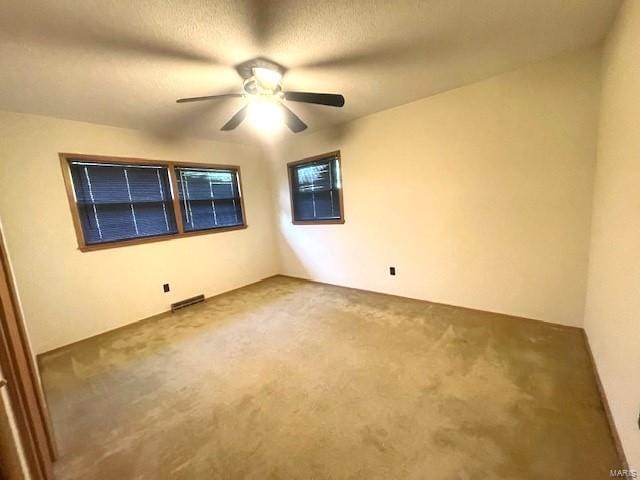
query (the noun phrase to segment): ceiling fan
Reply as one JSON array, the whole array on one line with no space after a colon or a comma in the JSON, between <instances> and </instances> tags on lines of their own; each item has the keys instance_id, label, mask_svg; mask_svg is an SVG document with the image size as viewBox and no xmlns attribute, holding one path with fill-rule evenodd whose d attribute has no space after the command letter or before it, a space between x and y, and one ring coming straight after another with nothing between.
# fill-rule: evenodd
<instances>
[{"instance_id":1,"label":"ceiling fan","mask_svg":"<svg viewBox=\"0 0 640 480\"><path fill-rule=\"evenodd\" d=\"M339 94L283 91L281 84L285 69L274 62L263 58L255 58L239 65L235 68L243 79L244 93L234 93L177 99L177 103L182 103L240 97L248 99L248 103L237 112L230 119L220 130L227 131L235 129L249 114L265 126L270 127L277 123L284 121L290 130L295 133L305 130L307 126L294 112L284 105L283 101L301 102L336 107L344 106L345 101L343 96Z\"/></svg>"}]
</instances>

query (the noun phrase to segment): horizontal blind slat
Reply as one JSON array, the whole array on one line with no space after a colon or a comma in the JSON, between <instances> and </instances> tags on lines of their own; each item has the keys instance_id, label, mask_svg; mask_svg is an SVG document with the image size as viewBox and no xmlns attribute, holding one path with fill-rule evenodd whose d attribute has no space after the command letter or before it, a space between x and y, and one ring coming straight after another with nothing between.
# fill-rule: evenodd
<instances>
[{"instance_id":1,"label":"horizontal blind slat","mask_svg":"<svg viewBox=\"0 0 640 480\"><path fill-rule=\"evenodd\" d=\"M219 168L211 169L178 167L176 173L184 231L193 231L243 225L244 221L237 174L236 170Z\"/></svg>"},{"instance_id":2,"label":"horizontal blind slat","mask_svg":"<svg viewBox=\"0 0 640 480\"><path fill-rule=\"evenodd\" d=\"M177 232L175 217L172 206L171 192L167 168L146 168L134 165L105 164L71 161L70 166L72 180L77 201L77 206L86 243L93 244L168 234Z\"/></svg>"},{"instance_id":3,"label":"horizontal blind slat","mask_svg":"<svg viewBox=\"0 0 640 480\"><path fill-rule=\"evenodd\" d=\"M305 221L322 220L333 220L341 218L340 189L338 163L336 156L330 156L322 159L291 166L293 216L295 220Z\"/></svg>"}]
</instances>

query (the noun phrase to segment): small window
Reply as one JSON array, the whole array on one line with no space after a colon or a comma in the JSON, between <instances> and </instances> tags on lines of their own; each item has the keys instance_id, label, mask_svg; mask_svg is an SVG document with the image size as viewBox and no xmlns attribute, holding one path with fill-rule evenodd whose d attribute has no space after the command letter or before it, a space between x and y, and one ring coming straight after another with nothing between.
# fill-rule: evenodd
<instances>
[{"instance_id":1,"label":"small window","mask_svg":"<svg viewBox=\"0 0 640 480\"><path fill-rule=\"evenodd\" d=\"M157 166L100 164L81 161L71 161L70 165L78 211L86 245L177 233L177 229L173 210L168 168Z\"/></svg>"},{"instance_id":2,"label":"small window","mask_svg":"<svg viewBox=\"0 0 640 480\"><path fill-rule=\"evenodd\" d=\"M183 168L177 167L176 171L184 231L195 231L242 225L244 224L237 171L229 169L215 169Z\"/></svg>"},{"instance_id":3,"label":"small window","mask_svg":"<svg viewBox=\"0 0 640 480\"><path fill-rule=\"evenodd\" d=\"M79 248L84 251L205 233L246 228L241 191L239 167L191 164L72 154L60 154L66 186L77 236Z\"/></svg>"},{"instance_id":4,"label":"small window","mask_svg":"<svg viewBox=\"0 0 640 480\"><path fill-rule=\"evenodd\" d=\"M288 164L291 195L292 215L293 224L311 224L344 223L340 162L340 151L326 154Z\"/></svg>"}]
</instances>

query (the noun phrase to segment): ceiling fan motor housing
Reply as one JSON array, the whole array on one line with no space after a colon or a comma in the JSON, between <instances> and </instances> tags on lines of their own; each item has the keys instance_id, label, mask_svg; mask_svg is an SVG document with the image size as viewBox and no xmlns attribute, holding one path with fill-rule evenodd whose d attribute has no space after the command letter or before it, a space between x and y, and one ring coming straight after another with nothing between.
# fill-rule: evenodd
<instances>
[{"instance_id":1,"label":"ceiling fan motor housing","mask_svg":"<svg viewBox=\"0 0 640 480\"><path fill-rule=\"evenodd\" d=\"M282 89L280 85L274 87L262 84L257 77L253 76L243 81L243 86L244 90L247 94L257 96L261 95L268 96L275 96L282 97Z\"/></svg>"},{"instance_id":2,"label":"ceiling fan motor housing","mask_svg":"<svg viewBox=\"0 0 640 480\"><path fill-rule=\"evenodd\" d=\"M258 68L263 68L274 71L278 72L282 76L284 76L286 69L282 66L272 61L262 57L259 57L254 59L249 60L240 64L235 67L239 75L245 80L246 80L254 76L253 69Z\"/></svg>"}]
</instances>

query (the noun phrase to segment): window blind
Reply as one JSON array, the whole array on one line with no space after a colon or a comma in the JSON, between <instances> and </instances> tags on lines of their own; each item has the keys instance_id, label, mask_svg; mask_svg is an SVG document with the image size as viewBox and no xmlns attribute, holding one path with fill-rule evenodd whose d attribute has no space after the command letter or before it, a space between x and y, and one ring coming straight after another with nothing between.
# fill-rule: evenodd
<instances>
[{"instance_id":1,"label":"window blind","mask_svg":"<svg viewBox=\"0 0 640 480\"><path fill-rule=\"evenodd\" d=\"M101 164L78 161L70 161L70 168L79 215L86 244L93 244L176 233L177 231L167 167L108 164Z\"/></svg>"},{"instance_id":2,"label":"window blind","mask_svg":"<svg viewBox=\"0 0 640 480\"><path fill-rule=\"evenodd\" d=\"M244 223L237 171L232 169L203 169L175 167L183 225L185 231L192 231L241 225Z\"/></svg>"},{"instance_id":3,"label":"window blind","mask_svg":"<svg viewBox=\"0 0 640 480\"><path fill-rule=\"evenodd\" d=\"M291 166L293 218L298 221L333 220L341 218L340 191L341 186L338 159L334 156Z\"/></svg>"}]
</instances>

